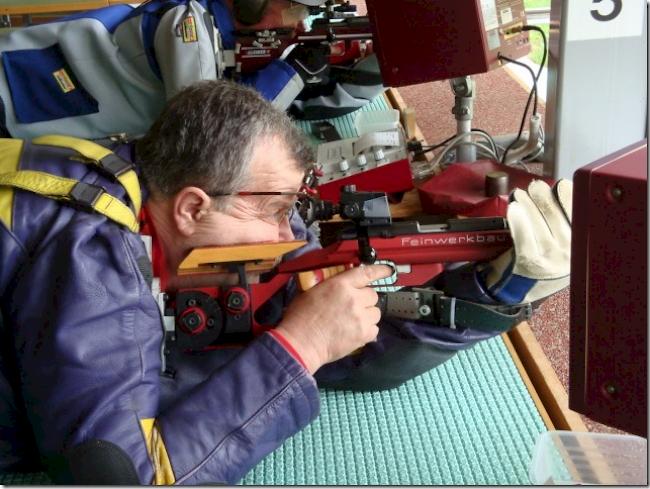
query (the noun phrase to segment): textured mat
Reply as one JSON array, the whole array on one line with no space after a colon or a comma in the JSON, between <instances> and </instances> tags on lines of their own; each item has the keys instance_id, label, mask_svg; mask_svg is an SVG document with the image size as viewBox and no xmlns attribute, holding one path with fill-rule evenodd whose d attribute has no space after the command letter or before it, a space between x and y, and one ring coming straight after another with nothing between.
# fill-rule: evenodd
<instances>
[{"instance_id":1,"label":"textured mat","mask_svg":"<svg viewBox=\"0 0 650 489\"><path fill-rule=\"evenodd\" d=\"M457 355L445 364L408 382L399 388L384 392L364 393L321 391L321 414L314 422L260 462L243 480L242 484L263 485L413 485L455 485L530 484L527 472L537 434L547 430L501 338L496 337Z\"/></svg>"},{"instance_id":2,"label":"textured mat","mask_svg":"<svg viewBox=\"0 0 650 489\"><path fill-rule=\"evenodd\" d=\"M359 112L366 112L392 109L382 94L356 111L350 113L336 118L326 119L321 119L329 122L334 125L342 139L357 137L358 135L355 124L355 118ZM314 121L295 120L294 123L307 135L314 146L322 142L312 134L311 124L318 121Z\"/></svg>"}]
</instances>

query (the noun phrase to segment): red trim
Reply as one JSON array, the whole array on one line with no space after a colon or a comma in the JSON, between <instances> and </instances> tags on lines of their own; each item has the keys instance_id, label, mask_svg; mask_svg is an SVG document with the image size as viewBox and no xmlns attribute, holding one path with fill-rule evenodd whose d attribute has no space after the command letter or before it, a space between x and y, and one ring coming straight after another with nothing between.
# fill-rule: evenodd
<instances>
[{"instance_id":1,"label":"red trim","mask_svg":"<svg viewBox=\"0 0 650 489\"><path fill-rule=\"evenodd\" d=\"M166 260L152 220L147 210L146 203L142 208L139 215L140 225L140 234L152 236L152 265L154 277L158 277L160 280L160 288L162 291L166 290L168 282L169 276L166 264Z\"/></svg>"},{"instance_id":2,"label":"red trim","mask_svg":"<svg viewBox=\"0 0 650 489\"><path fill-rule=\"evenodd\" d=\"M290 353L292 357L293 357L306 369L307 367L303 360L296 350L295 350L291 344L282 334L275 330L269 330L268 332Z\"/></svg>"}]
</instances>

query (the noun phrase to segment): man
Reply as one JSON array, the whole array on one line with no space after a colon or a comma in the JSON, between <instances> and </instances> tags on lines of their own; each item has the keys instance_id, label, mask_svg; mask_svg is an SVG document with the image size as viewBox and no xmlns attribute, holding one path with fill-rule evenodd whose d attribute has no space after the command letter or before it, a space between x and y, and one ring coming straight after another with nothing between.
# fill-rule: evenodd
<instances>
[{"instance_id":1,"label":"man","mask_svg":"<svg viewBox=\"0 0 650 489\"><path fill-rule=\"evenodd\" d=\"M38 452L56 477L64 470L96 472L111 459L121 461L112 476L133 483L235 483L262 457L313 419L318 414L318 394L312 374L323 364L352 352L377 336L377 295L367 284L390 273L385 266L353 269L304 294L288 311L273 335L263 334L220 370L224 358L191 358L174 380L160 377L161 317L142 270L147 257L140 237L102 216L73 208L25 191L13 194L13 214L5 217L2 229L2 311L5 324L3 362L3 402L15 412L3 410L2 465L7 469L25 462L20 458L35 455L26 440L34 439ZM214 197L210 195L247 189L296 193L301 185L310 152L288 119L250 90L230 83L206 82L186 90L173 99L137 150L146 195L145 210L166 258L172 288L178 264L187 252L196 246L293 240L288 214L294 202L287 196ZM70 151L24 143L21 169L45 171L103 186L113 195L124 195L120 185L98 175L80 162L60 160L54 169L45 155L70 156ZM338 304L348 312L345 318L327 304ZM130 158L133 147L121 147L116 152Z\"/></svg>"},{"instance_id":2,"label":"man","mask_svg":"<svg viewBox=\"0 0 650 489\"><path fill-rule=\"evenodd\" d=\"M78 151L58 147L57 140L2 140L0 165L4 176L17 169L29 177L19 184L4 178L0 193L1 305L4 322L0 371L0 466L6 470L31 468L39 457L57 482L182 484L235 483L263 457L318 416L319 402L314 373L319 371L325 384L344 386L368 382L368 371L399 359L405 366L405 354L412 345L431 347L435 359L427 369L496 332L464 328L461 321L456 329L412 322L384 321L380 330L376 294L367 284L391 274L387 266L368 266L352 269L323 282L291 301L274 331L261 335L241 350L226 349L197 353L173 352L177 370L175 378L161 376L162 318L150 288L151 270L144 243L129 218L128 204L137 211L143 192L142 228L150 231L160 260L154 259L153 276L165 278L167 290L191 285L175 274L180 261L192 247L308 239L307 249L317 245L297 215L288 218L294 202L291 195L233 195L243 191L298 192L310 154L288 118L251 90L228 82L212 81L189 87L173 98L142 141L114 149L117 155L136 162L143 188L134 188L127 169L109 155L100 156L105 170L117 169L114 180L89 167ZM522 265L509 266L506 254L498 263L478 271L487 277L485 284L458 281L450 271L448 290L465 289L468 296L508 290L513 277L528 278L525 287L515 280L521 299L534 300L535 281ZM553 274L546 274L546 284L559 280L555 290L563 286L562 249L549 234L537 247L556 251ZM532 213L551 194L548 186L514 195ZM555 207L550 221L566 233L560 205ZM60 203L51 197L86 206L83 210ZM536 254L520 251L532 264ZM367 344L361 355L348 355ZM59 190L73 181L70 192ZM54 182L43 174L59 175ZM14 190L8 184L32 191ZM401 374L396 368L386 376Z\"/></svg>"},{"instance_id":3,"label":"man","mask_svg":"<svg viewBox=\"0 0 650 489\"><path fill-rule=\"evenodd\" d=\"M234 2L230 0L153 0L136 7L119 4L62 18L52 22L21 28L0 37L0 51L3 61L0 67L0 129L12 137L29 138L60 132L77 137L95 139L122 133L134 138L143 135L163 109L166 101L184 87L197 81L229 78L257 89L278 108L287 109L297 98L295 110L318 118L331 117L359 108L382 91L376 59L366 60L356 69L341 68L346 81L337 84L334 75L329 76L329 55L314 65L312 50L294 50L290 60L286 56L294 45L270 55L260 54L264 49L255 48L242 58L258 63L239 72L234 60L242 45L250 47L281 43L273 36L263 34L264 30L301 32L308 13L307 7L322 4L325 0L275 0ZM240 34L242 29L261 33L256 35ZM306 79L309 93L303 93Z\"/></svg>"}]
</instances>

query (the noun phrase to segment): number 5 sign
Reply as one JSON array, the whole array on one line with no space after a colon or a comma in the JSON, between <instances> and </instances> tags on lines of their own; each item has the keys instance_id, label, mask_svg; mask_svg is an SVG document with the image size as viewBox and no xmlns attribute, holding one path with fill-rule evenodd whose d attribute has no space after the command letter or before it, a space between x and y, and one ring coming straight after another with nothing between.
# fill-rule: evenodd
<instances>
[{"instance_id":1,"label":"number 5 sign","mask_svg":"<svg viewBox=\"0 0 650 489\"><path fill-rule=\"evenodd\" d=\"M563 24L567 30L566 41L572 41L641 36L645 18L646 0L568 0L567 19Z\"/></svg>"}]
</instances>

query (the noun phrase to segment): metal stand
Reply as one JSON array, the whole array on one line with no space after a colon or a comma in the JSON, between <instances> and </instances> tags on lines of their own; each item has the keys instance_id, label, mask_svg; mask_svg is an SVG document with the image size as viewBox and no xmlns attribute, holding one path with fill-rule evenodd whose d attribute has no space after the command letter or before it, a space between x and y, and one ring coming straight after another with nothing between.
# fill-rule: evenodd
<instances>
[{"instance_id":1,"label":"metal stand","mask_svg":"<svg viewBox=\"0 0 650 489\"><path fill-rule=\"evenodd\" d=\"M473 113L473 105L476 90L474 80L469 76L455 78L450 80L451 87L455 97L455 104L452 111L457 122L457 135L471 132ZM460 143L457 148L456 159L457 162L472 162L476 161L476 149L473 145ZM461 140L471 142L471 136L468 135Z\"/></svg>"}]
</instances>

